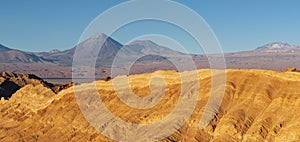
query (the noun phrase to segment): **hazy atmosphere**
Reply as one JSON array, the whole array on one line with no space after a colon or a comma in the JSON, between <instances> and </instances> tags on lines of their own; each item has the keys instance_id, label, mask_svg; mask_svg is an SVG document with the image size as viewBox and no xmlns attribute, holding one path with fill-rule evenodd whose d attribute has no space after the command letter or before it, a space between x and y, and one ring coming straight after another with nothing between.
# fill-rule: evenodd
<instances>
[{"instance_id":1,"label":"hazy atmosphere","mask_svg":"<svg viewBox=\"0 0 300 142\"><path fill-rule=\"evenodd\" d=\"M94 0L85 1L79 0L68 0L62 1L58 0L44 1L33 0L29 1L3 0L1 2L0 15L1 19L0 26L0 43L12 48L28 51L49 51L53 49L65 50L74 47L77 43L83 31L96 16L106 10L115 5L126 1L114 0L102 0L104 1ZM205 19L215 33L221 44L224 52L232 52L250 50L268 43L277 42L284 42L300 46L299 35L300 16L299 1L292 0L284 1L276 0L272 1L268 0L264 1L259 0L245 1L232 0L226 1L220 1L214 0L206 1L202 0L198 1L190 1L180 0L179 2L189 7L195 11ZM140 29L134 31L129 28L122 33L117 34L112 37L118 41L125 44L132 37L146 33L149 34L163 32L150 30L155 28L145 28L148 24L137 24L134 27ZM186 41L188 48L193 48L193 44ZM155 26L159 29L163 28L160 26ZM180 32L176 36L180 38Z\"/></svg>"}]
</instances>

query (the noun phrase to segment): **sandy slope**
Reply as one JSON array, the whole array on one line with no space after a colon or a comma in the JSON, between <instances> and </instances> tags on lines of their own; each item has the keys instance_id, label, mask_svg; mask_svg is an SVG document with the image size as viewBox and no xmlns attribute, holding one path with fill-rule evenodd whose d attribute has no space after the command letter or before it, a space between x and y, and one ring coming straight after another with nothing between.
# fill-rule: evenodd
<instances>
[{"instance_id":1,"label":"sandy slope","mask_svg":"<svg viewBox=\"0 0 300 142\"><path fill-rule=\"evenodd\" d=\"M211 74L210 70L199 70L200 88L196 107L188 121L177 131L162 141L300 141L300 73L285 73L272 71L258 70L227 70L227 80L225 93L221 107L213 119L205 129L199 130L200 119L210 94L211 80ZM100 133L96 130L86 121L79 108L72 88L64 90L57 95L52 94L52 91L42 86L37 86L27 85L16 92L10 100L2 100L0 106L0 141L64 141L113 141ZM145 109L137 109L130 107L125 104L116 96L112 86L112 81L96 81L97 90L106 107L115 115L128 122L146 124L152 122L156 122L167 116L175 107L178 100L181 87L179 73L174 71L157 71L153 73L129 76L131 89L140 97L145 97L149 95L150 88L148 82L151 76L158 75L164 77L167 83L166 94L158 104L151 108ZM102 126L103 130L110 133L112 135L122 137L127 135L120 133L115 133L116 127L110 127ZM78 86L87 91L92 91L93 84L83 84ZM97 107L90 103L88 107ZM88 98L92 100L98 98Z\"/></svg>"}]
</instances>

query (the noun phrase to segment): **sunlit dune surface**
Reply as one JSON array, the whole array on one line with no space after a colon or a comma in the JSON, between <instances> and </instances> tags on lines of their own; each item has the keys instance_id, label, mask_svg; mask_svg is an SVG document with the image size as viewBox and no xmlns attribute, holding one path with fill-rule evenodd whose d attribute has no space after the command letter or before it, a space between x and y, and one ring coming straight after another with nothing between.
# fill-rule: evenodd
<instances>
[{"instance_id":1,"label":"sunlit dune surface","mask_svg":"<svg viewBox=\"0 0 300 142\"><path fill-rule=\"evenodd\" d=\"M180 129L171 135L160 141L249 141L300 141L300 73L294 72L280 72L264 70L232 70L230 69L226 71L226 83L223 101L219 109L214 117L204 129L199 129L200 120L211 93L211 69L197 70L199 82L199 94L196 106L191 116ZM1 120L0 123L0 141L110 141L114 141L99 132L87 122L80 110L76 101L74 91L74 87L63 90L59 94L54 94L51 89L47 88L42 85L27 85L16 92L12 96L9 100L1 100L0 109ZM129 123L144 124L160 121L175 109L181 89L181 82L180 73L175 71L155 71L157 72L129 76L129 83L132 91L139 97L146 97L150 95L150 89L151 78L156 77L159 79L164 79L166 87L164 95L158 104L150 108L144 109L138 109L128 106L118 98L112 85L114 81L127 76L119 76L109 81L100 80L93 83L86 83L75 86L81 90L92 91L96 87L100 97L96 98L102 100L109 111L117 117ZM105 127L104 125L103 130L114 136L127 137L125 133L114 133L118 127ZM197 78L185 78L188 80L197 80ZM97 104L92 103L90 107Z\"/></svg>"}]
</instances>

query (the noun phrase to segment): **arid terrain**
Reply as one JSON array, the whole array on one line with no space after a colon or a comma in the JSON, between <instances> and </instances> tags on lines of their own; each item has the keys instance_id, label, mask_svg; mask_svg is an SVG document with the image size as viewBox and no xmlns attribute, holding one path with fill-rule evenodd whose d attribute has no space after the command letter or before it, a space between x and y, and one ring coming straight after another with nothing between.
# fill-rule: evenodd
<instances>
[{"instance_id":1,"label":"arid terrain","mask_svg":"<svg viewBox=\"0 0 300 142\"><path fill-rule=\"evenodd\" d=\"M203 113L204 108L210 96L212 79L211 70L207 69L198 70L198 78L188 78L186 79L199 81L200 85L199 94L196 106L191 116L178 131L160 141L245 141L249 142L256 141L275 141L279 142L286 141L300 141L300 73L296 72L283 72L264 70L226 70L226 85L224 97L220 108L214 113L214 117L204 129L199 129L200 119ZM39 84L31 84L29 83L18 90L7 100L1 99L0 112L1 117L0 126L0 141L112 141L113 140L103 135L95 129L86 121L79 108L75 98L73 87L63 90L56 95L49 87ZM135 109L124 104L116 95L112 85L112 80L107 81L101 80L95 82L99 95L105 105L111 113L128 122L137 123L147 123L159 121L174 109L181 89L180 76L179 72L173 71L154 71L156 72L129 76L131 89L139 96L144 97L150 94L149 81L152 75L160 75L167 81L166 94L156 106L148 109ZM115 133L116 127L109 127L103 126L104 130L109 132L113 136L126 137L125 133ZM92 91L90 87L92 83L85 83L75 86L87 91Z\"/></svg>"},{"instance_id":2,"label":"arid terrain","mask_svg":"<svg viewBox=\"0 0 300 142\"><path fill-rule=\"evenodd\" d=\"M238 0L232 1L186 0L49 0L0 0L0 136L0 142L300 142L300 0L289 1L281 0Z\"/></svg>"}]
</instances>

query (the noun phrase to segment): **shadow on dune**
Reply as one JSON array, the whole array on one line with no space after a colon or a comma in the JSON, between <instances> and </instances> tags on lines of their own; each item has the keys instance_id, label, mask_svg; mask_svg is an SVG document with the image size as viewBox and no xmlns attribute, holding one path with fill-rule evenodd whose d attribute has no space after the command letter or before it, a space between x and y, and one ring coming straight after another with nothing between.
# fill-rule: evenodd
<instances>
[{"instance_id":1,"label":"shadow on dune","mask_svg":"<svg viewBox=\"0 0 300 142\"><path fill-rule=\"evenodd\" d=\"M4 97L4 99L9 99L15 92L21 88L22 87L13 82L8 80L5 80L0 86L0 98Z\"/></svg>"}]
</instances>

